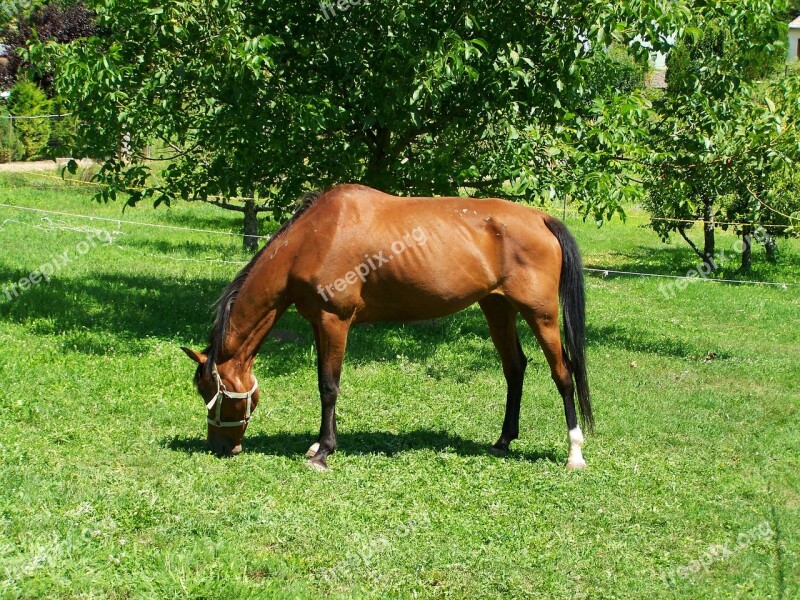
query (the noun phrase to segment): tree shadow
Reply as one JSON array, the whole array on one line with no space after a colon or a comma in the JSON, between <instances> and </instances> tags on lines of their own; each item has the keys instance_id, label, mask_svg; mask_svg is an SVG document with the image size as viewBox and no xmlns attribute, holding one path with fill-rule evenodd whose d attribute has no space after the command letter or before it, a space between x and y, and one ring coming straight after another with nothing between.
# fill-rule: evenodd
<instances>
[{"instance_id":1,"label":"tree shadow","mask_svg":"<svg viewBox=\"0 0 800 600\"><path fill-rule=\"evenodd\" d=\"M167 339L201 348L205 346L213 318L211 305L229 282L227 276L180 278L159 276L92 273L81 279L54 277L48 282L42 282L9 301L5 296L0 297L0 320L29 326L35 334L67 334L68 349L94 355L102 354L108 345L137 354L145 350L147 338ZM476 306L450 316L430 321L360 325L353 328L348 343L347 360L349 364L364 364L376 362L394 362L403 357L438 368L437 351L443 345L459 346L464 348L454 376L476 370L500 367L483 314ZM276 327L291 332L290 341L269 337L261 349L264 367L270 375L285 375L310 367L309 352L313 353L313 337L309 324L291 309ZM590 346L606 346L676 357L702 356L709 351L670 337L649 337L642 331L630 331L616 325L589 323L587 339ZM538 357L538 347L528 327L521 321L518 327L523 345L530 356ZM0 263L0 282L18 281L30 273Z\"/></svg>"},{"instance_id":2,"label":"tree shadow","mask_svg":"<svg viewBox=\"0 0 800 600\"><path fill-rule=\"evenodd\" d=\"M151 203L142 203L135 207L125 207L123 214L121 202L119 214L121 219L128 219L153 215L157 218L159 223L188 228L193 228L206 230L210 236L217 236L212 231L222 231L231 233L231 239L241 241L240 237L243 233L243 218L242 213L204 205L201 201L188 201L175 208L163 205L154 209ZM262 225L266 222L262 216L259 220ZM267 221L266 224L271 228L272 224ZM210 210L201 210L206 207Z\"/></svg>"},{"instance_id":3,"label":"tree shadow","mask_svg":"<svg viewBox=\"0 0 800 600\"><path fill-rule=\"evenodd\" d=\"M241 250L241 238L232 238L223 240L225 244L219 244L212 247L209 242L200 242L188 240L158 240L143 238L123 240L123 247L137 249L144 252L180 258L210 258L209 264L213 264L214 260L219 260L220 253L224 250L224 261L237 262L244 266L253 255ZM229 265L232 271L237 265Z\"/></svg>"},{"instance_id":4,"label":"tree shadow","mask_svg":"<svg viewBox=\"0 0 800 600\"><path fill-rule=\"evenodd\" d=\"M730 354L722 351L715 347L703 347L697 346L683 339L671 337L666 333L662 334L650 335L643 329L632 332L615 325L596 325L588 324L587 329L587 343L589 347L595 346L612 347L617 349L679 358L703 358L712 350L715 355L715 359L723 359L730 358Z\"/></svg>"},{"instance_id":5,"label":"tree shadow","mask_svg":"<svg viewBox=\"0 0 800 600\"><path fill-rule=\"evenodd\" d=\"M93 273L80 278L53 277L48 283L44 281L8 299L5 294L0 298L0 320L12 323L32 325L34 332L49 334L76 331L101 332L114 335L124 340L137 340L148 337L170 338L187 336L187 342L202 343L201 333L210 331L212 316L210 306L227 283L226 278L194 278L190 280L157 276ZM14 282L28 276L30 272L0 264L0 282Z\"/></svg>"},{"instance_id":6,"label":"tree shadow","mask_svg":"<svg viewBox=\"0 0 800 600\"><path fill-rule=\"evenodd\" d=\"M700 257L687 246L683 247L665 244L659 247L639 245L631 252L612 252L607 254L613 259L613 265L601 258L586 258L585 267L593 269L623 271L638 273L683 277L703 263ZM718 242L717 251L723 250L727 260L715 274L713 278L763 282L772 280L775 276L775 271L800 271L800 254L789 248L779 254L776 264L767 262L763 247L753 246L753 267L750 273L743 275L739 271L741 256L730 248L730 244L722 245ZM587 277L605 277L602 273L588 272Z\"/></svg>"},{"instance_id":7,"label":"tree shadow","mask_svg":"<svg viewBox=\"0 0 800 600\"><path fill-rule=\"evenodd\" d=\"M656 248L639 244L633 251L625 252L612 251L607 254L613 262L613 267L605 258L586 258L585 267L596 269L608 269L620 271L665 275L685 275L687 270L697 265L701 260L688 247L684 248L667 245ZM590 276L601 276L603 275L589 272Z\"/></svg>"},{"instance_id":8,"label":"tree shadow","mask_svg":"<svg viewBox=\"0 0 800 600\"><path fill-rule=\"evenodd\" d=\"M398 433L367 431L341 432L337 434L337 454L356 456L377 454L390 457L403 453L418 450L431 450L435 452L444 452L451 451L461 456L491 456L488 444L481 444L441 430L418 429L407 432ZM244 445L245 450L273 456L293 457L304 454L315 439L311 434L301 433L280 432L275 434L259 434L245 438ZM173 437L162 441L162 445L168 449L189 454L205 454L209 452L205 439L198 437ZM552 449L539 449L531 451L516 451L512 447L507 458L532 462L543 462L559 463L566 460L566 454Z\"/></svg>"}]
</instances>

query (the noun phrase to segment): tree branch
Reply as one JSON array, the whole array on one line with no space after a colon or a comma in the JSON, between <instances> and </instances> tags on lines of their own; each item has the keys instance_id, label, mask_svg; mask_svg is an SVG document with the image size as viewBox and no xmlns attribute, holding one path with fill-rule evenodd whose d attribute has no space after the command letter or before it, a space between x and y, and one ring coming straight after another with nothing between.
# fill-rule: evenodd
<instances>
[{"instance_id":1,"label":"tree branch","mask_svg":"<svg viewBox=\"0 0 800 600\"><path fill-rule=\"evenodd\" d=\"M244 207L240 207L235 205L230 204L224 201L204 199L203 202L214 205L227 210L231 210L244 213L245 211Z\"/></svg>"},{"instance_id":2,"label":"tree branch","mask_svg":"<svg viewBox=\"0 0 800 600\"><path fill-rule=\"evenodd\" d=\"M690 246L700 258L706 260L703 254L698 248L692 240L686 235L685 230L685 225L681 225L677 227L677 229L683 238Z\"/></svg>"},{"instance_id":3,"label":"tree branch","mask_svg":"<svg viewBox=\"0 0 800 600\"><path fill-rule=\"evenodd\" d=\"M478 189L484 189L502 183L502 180L494 178L494 179L485 180L473 182L464 182L460 184L460 187Z\"/></svg>"}]
</instances>

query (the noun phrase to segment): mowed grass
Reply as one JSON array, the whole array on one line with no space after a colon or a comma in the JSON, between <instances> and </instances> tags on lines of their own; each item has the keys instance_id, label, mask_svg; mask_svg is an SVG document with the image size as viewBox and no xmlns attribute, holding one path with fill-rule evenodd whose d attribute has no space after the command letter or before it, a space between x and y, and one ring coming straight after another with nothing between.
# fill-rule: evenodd
<instances>
[{"instance_id":1,"label":"mowed grass","mask_svg":"<svg viewBox=\"0 0 800 600\"><path fill-rule=\"evenodd\" d=\"M339 447L325 475L306 469L304 453L319 429L312 332L294 312L278 325L296 334L265 342L255 369L264 394L238 458L222 461L205 452L205 411L191 383L194 367L178 346L203 347L212 321L209 306L238 270L237 261L246 261L238 237L121 225L113 246L101 242L46 281L11 300L0 294L0 594L10 598L260 598L274 597L619 598L795 598L800 596L800 392L798 382L800 288L693 283L668 300L658 289L667 279L588 276L588 360L598 428L585 444L586 472L566 472L566 434L562 405L531 332L520 326L529 364L522 410L521 435L507 459L488 455L502 422L506 386L480 310L474 309L431 323L356 327L351 333L339 401ZM237 232L237 217L203 205L128 210L92 203L87 187L68 187L26 174L0 177L0 202L100 216ZM569 219L589 266L681 275L698 262L683 244L663 245L633 208L629 222L596 226ZM0 209L0 285L17 281L65 250L74 256L89 227L117 230L117 225ZM782 241L780 263L767 266L758 248L753 278L800 284L800 244ZM720 234L719 245L730 250L736 238Z\"/></svg>"}]
</instances>

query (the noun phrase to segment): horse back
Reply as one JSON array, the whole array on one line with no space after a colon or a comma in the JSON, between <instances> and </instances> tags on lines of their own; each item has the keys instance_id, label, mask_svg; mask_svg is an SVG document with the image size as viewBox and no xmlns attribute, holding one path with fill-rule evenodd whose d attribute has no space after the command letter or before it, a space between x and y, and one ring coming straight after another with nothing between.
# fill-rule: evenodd
<instances>
[{"instance_id":1,"label":"horse back","mask_svg":"<svg viewBox=\"0 0 800 600\"><path fill-rule=\"evenodd\" d=\"M324 310L355 314L358 321L428 319L458 311L492 293L502 294L515 282L559 278L561 254L560 246L545 225L548 214L500 199L395 197L363 186L340 186L325 193L303 222L302 248L296 252L292 278L303 297L297 309Z\"/></svg>"}]
</instances>

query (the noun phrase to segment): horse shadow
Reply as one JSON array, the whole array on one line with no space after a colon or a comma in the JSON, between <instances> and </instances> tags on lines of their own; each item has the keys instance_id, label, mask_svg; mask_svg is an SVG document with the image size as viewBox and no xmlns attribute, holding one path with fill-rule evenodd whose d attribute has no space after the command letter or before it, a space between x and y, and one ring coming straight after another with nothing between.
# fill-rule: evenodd
<instances>
[{"instance_id":1,"label":"horse shadow","mask_svg":"<svg viewBox=\"0 0 800 600\"><path fill-rule=\"evenodd\" d=\"M453 452L459 455L472 457L485 456L495 457L489 451L490 445L478 443L444 431L427 429L418 429L399 433L375 431L338 432L336 454L351 456L380 455L390 457L407 452L419 450L431 450L438 453ZM279 432L272 434L261 433L245 438L244 445L245 450L265 455L288 457L302 456L314 441L313 435L306 433ZM507 455L507 459L531 462L548 462L558 464L566 460L566 456L554 449L516 450L512 448ZM205 440L201 437L191 436L177 436L162 441L163 446L170 450L192 454L210 454Z\"/></svg>"}]
</instances>

